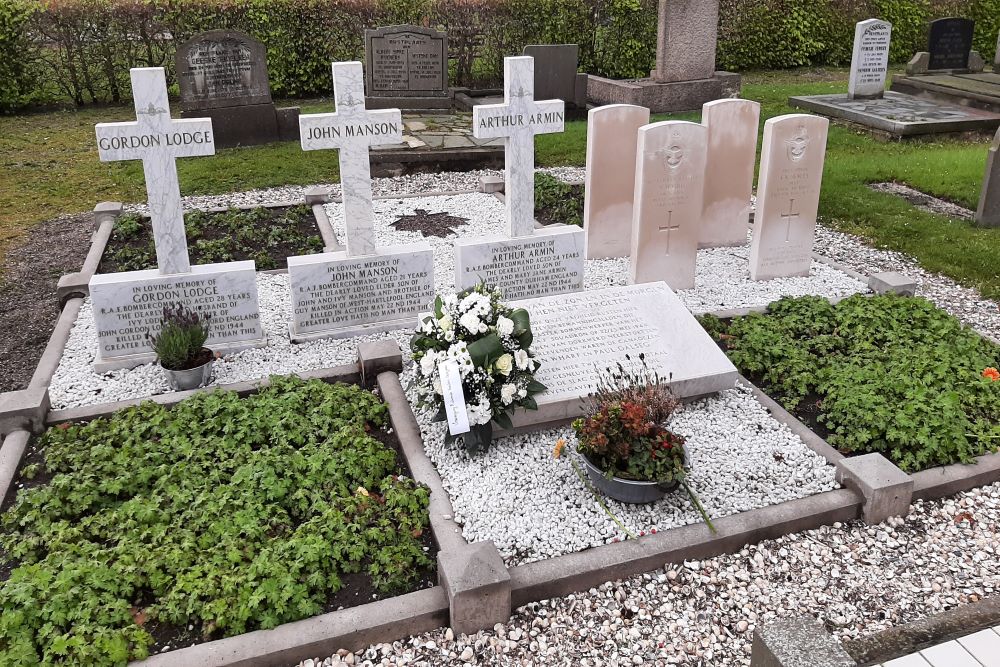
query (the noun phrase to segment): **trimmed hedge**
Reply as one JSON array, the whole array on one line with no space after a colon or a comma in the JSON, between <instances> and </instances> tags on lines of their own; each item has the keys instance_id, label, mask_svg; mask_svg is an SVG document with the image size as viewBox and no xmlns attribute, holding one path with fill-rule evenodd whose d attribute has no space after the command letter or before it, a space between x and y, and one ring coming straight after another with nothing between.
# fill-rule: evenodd
<instances>
[{"instance_id":1,"label":"trimmed hedge","mask_svg":"<svg viewBox=\"0 0 1000 667\"><path fill-rule=\"evenodd\" d=\"M493 87L501 81L503 56L519 54L524 45L534 43L578 43L582 71L617 78L645 76L655 61L657 0L3 0L0 4L0 110L45 103L121 102L129 96L128 69L135 66L166 66L172 78L175 45L201 31L216 28L242 29L267 45L272 92L282 98L330 93L329 61L363 59L363 34L365 27L409 23L436 26L449 32L451 79L452 85ZM960 15L976 19L975 49L991 60L1000 23L1000 0L721 0L718 67L731 70L774 69L808 65L847 65L850 60L854 22L876 15L894 23L891 58L900 63L925 46L927 22L937 16Z\"/></svg>"}]
</instances>

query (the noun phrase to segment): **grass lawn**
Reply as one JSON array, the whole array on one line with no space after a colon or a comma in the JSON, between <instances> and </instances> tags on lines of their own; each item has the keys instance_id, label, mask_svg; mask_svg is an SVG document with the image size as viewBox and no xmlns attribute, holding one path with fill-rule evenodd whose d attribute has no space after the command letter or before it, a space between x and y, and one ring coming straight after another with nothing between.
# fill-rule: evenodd
<instances>
[{"instance_id":1,"label":"grass lawn","mask_svg":"<svg viewBox=\"0 0 1000 667\"><path fill-rule=\"evenodd\" d=\"M970 223L920 211L899 198L869 190L865 183L895 180L974 209L977 203L988 143L950 140L903 143L881 141L841 126L831 126L820 211L823 221L841 230L862 235L878 245L911 254L930 270L942 272L965 284L977 287L988 297L1000 298L1000 267L995 258L1000 249L1000 230L975 229ZM0 118L0 254L27 226L63 213L85 211L101 200L141 201L144 197L140 163L99 163L94 144L93 123L134 118L131 107L95 109ZM337 181L336 151L302 152L297 144L288 143L249 148L221 150L215 157L178 160L182 189L185 194L207 194L262 187ZM762 102L764 118L792 111L784 104L790 95L846 92L847 70L750 73L744 77L743 95ZM583 165L585 160L586 122L568 122L563 134L540 135L537 139L537 159L540 166ZM313 101L300 104L306 113L329 109L329 102ZM697 120L697 112L655 117Z\"/></svg>"}]
</instances>

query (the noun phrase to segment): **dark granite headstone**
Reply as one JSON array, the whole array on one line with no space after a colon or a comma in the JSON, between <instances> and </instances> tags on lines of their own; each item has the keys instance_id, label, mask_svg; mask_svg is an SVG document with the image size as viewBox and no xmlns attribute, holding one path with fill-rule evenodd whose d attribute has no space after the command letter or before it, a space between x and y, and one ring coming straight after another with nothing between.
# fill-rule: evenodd
<instances>
[{"instance_id":1,"label":"dark granite headstone","mask_svg":"<svg viewBox=\"0 0 1000 667\"><path fill-rule=\"evenodd\" d=\"M436 30L412 25L397 25L365 31L365 86L369 107L399 106L405 108L439 108L450 105L451 94L448 83L448 53L447 34Z\"/></svg>"},{"instance_id":2,"label":"dark granite headstone","mask_svg":"<svg viewBox=\"0 0 1000 667\"><path fill-rule=\"evenodd\" d=\"M524 47L522 55L534 57L534 73L535 99L560 99L569 104L579 106L586 106L586 94L587 74L578 74L578 54L579 48L577 44L559 44L557 45L529 45Z\"/></svg>"},{"instance_id":3,"label":"dark granite headstone","mask_svg":"<svg viewBox=\"0 0 1000 667\"><path fill-rule=\"evenodd\" d=\"M928 70L959 70L968 69L975 22L970 19L950 17L934 20L930 25L928 44L929 61Z\"/></svg>"},{"instance_id":4,"label":"dark granite headstone","mask_svg":"<svg viewBox=\"0 0 1000 667\"><path fill-rule=\"evenodd\" d=\"M297 109L276 110L272 102L267 71L266 49L261 42L242 32L229 30L216 30L198 34L178 47L176 55L177 74L180 88L182 115L186 117L212 117L216 147L259 144L296 138L279 131L279 126L290 126L297 123L279 122L279 116L297 116Z\"/></svg>"}]
</instances>

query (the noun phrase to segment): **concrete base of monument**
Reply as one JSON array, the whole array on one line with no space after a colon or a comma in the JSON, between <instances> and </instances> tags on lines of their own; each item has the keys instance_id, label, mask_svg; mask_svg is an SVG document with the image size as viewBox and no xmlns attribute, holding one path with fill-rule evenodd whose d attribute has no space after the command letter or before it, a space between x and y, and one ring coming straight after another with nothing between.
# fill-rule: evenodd
<instances>
[{"instance_id":1,"label":"concrete base of monument","mask_svg":"<svg viewBox=\"0 0 1000 667\"><path fill-rule=\"evenodd\" d=\"M305 332L297 332L294 323L289 323L289 335L292 343L302 343L319 340L348 338L403 329L415 329L418 323L418 317L411 318L373 322L367 324L344 328Z\"/></svg>"},{"instance_id":2,"label":"concrete base of monument","mask_svg":"<svg viewBox=\"0 0 1000 667\"><path fill-rule=\"evenodd\" d=\"M788 98L790 106L809 110L825 116L850 122L897 137L906 137L933 134L971 132L991 132L1000 126L1000 114L940 101L905 94L894 90L886 92L882 99L849 99L846 94L799 96Z\"/></svg>"},{"instance_id":3,"label":"concrete base of monument","mask_svg":"<svg viewBox=\"0 0 1000 667\"><path fill-rule=\"evenodd\" d=\"M652 79L615 80L591 75L588 80L587 97L590 102L601 105L619 103L647 107L654 113L695 110L700 109L705 102L725 98L739 97L741 87L741 75L734 73L717 71L712 78L677 82L659 82Z\"/></svg>"},{"instance_id":4,"label":"concrete base of monument","mask_svg":"<svg viewBox=\"0 0 1000 667\"><path fill-rule=\"evenodd\" d=\"M423 96L401 97L365 97L366 109L399 109L404 111L409 110L428 110L451 109L453 105L452 96Z\"/></svg>"},{"instance_id":5,"label":"concrete base of monument","mask_svg":"<svg viewBox=\"0 0 1000 667\"><path fill-rule=\"evenodd\" d=\"M94 372L101 373L115 370L130 369L145 364L156 362L156 353L147 352L140 354L112 357L104 359L99 352L93 364ZM263 337L259 339L207 345L217 356L223 356L254 348L262 348L267 346L267 339Z\"/></svg>"}]
</instances>

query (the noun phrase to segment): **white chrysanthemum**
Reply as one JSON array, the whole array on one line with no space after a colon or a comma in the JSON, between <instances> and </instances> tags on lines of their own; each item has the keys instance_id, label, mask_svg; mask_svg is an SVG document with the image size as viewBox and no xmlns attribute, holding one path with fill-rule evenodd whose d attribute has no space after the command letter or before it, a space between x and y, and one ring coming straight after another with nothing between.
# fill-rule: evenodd
<instances>
[{"instance_id":1,"label":"white chrysanthemum","mask_svg":"<svg viewBox=\"0 0 1000 667\"><path fill-rule=\"evenodd\" d=\"M448 332L452 330L454 326L454 321L448 314L444 314L437 322L440 329L444 332Z\"/></svg>"},{"instance_id":2,"label":"white chrysanthemum","mask_svg":"<svg viewBox=\"0 0 1000 667\"><path fill-rule=\"evenodd\" d=\"M468 312L460 317L459 324L468 331L473 334L479 333L482 326L482 324L478 316L473 312Z\"/></svg>"},{"instance_id":3,"label":"white chrysanthemum","mask_svg":"<svg viewBox=\"0 0 1000 667\"><path fill-rule=\"evenodd\" d=\"M501 388L501 400L504 405L510 405L513 401L514 397L517 393L517 387L513 384L504 384Z\"/></svg>"},{"instance_id":4,"label":"white chrysanthemum","mask_svg":"<svg viewBox=\"0 0 1000 667\"><path fill-rule=\"evenodd\" d=\"M437 362L437 355L434 350L430 350L420 359L420 368L421 372L425 377L433 374L436 368Z\"/></svg>"},{"instance_id":5,"label":"white chrysanthemum","mask_svg":"<svg viewBox=\"0 0 1000 667\"><path fill-rule=\"evenodd\" d=\"M449 330L444 333L444 340L447 342L453 342L455 338L455 334L454 330Z\"/></svg>"},{"instance_id":6,"label":"white chrysanthemum","mask_svg":"<svg viewBox=\"0 0 1000 667\"><path fill-rule=\"evenodd\" d=\"M497 331L502 336L510 336L514 330L514 321L502 315L497 319Z\"/></svg>"},{"instance_id":7,"label":"white chrysanthemum","mask_svg":"<svg viewBox=\"0 0 1000 667\"><path fill-rule=\"evenodd\" d=\"M530 360L528 353L524 349L520 349L514 352L514 360L516 365L519 370L527 370Z\"/></svg>"}]
</instances>

